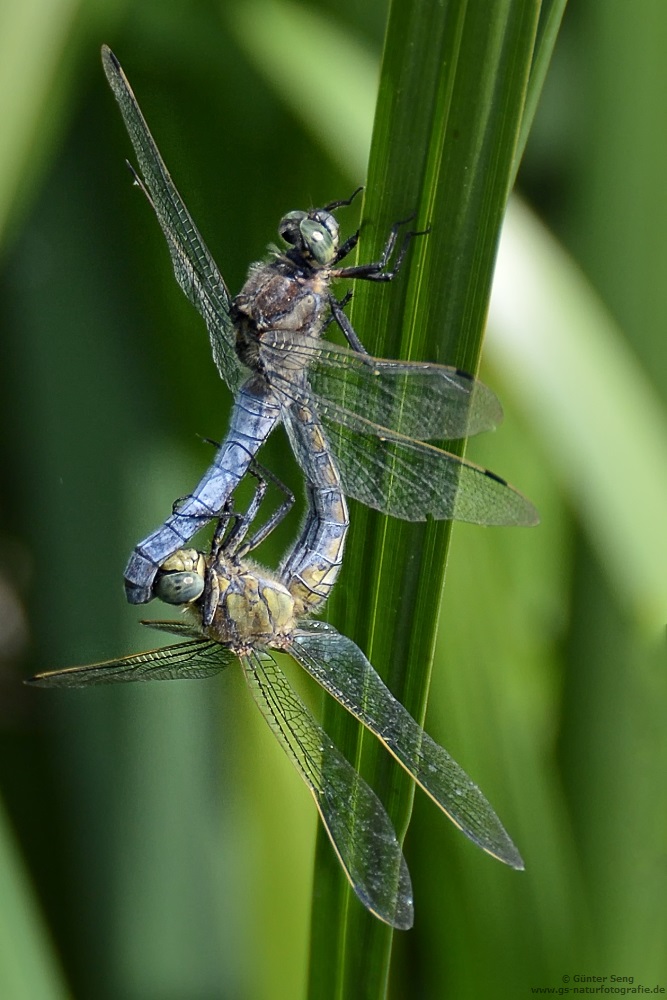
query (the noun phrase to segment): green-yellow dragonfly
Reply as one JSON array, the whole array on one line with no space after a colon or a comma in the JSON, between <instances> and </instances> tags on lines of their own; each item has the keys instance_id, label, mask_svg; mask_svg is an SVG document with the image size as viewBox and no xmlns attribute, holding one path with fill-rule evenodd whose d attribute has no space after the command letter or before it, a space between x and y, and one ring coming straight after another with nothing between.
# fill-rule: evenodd
<instances>
[{"instance_id":1,"label":"green-yellow dragonfly","mask_svg":"<svg viewBox=\"0 0 667 1000\"><path fill-rule=\"evenodd\" d=\"M326 520L312 508L299 538L278 575L246 560L249 552L277 521L274 517L248 541L246 535L264 494L261 485L245 516L233 518L229 501L225 517L220 520L209 558L193 549L179 550L162 566L156 581L156 596L187 608L183 621L145 622L153 628L187 638L185 642L105 662L39 674L30 683L46 687L81 687L95 684L209 677L238 660L251 692L264 718L311 792L340 863L360 901L380 919L397 928L408 929L414 920L411 880L392 823L379 799L343 756L289 684L273 653L287 653L384 744L393 756L466 836L490 855L518 870L524 867L521 857L483 793L446 751L429 737L389 690L361 650L353 642L326 623L308 620L307 615L321 607L335 581L342 557L347 521L345 497L331 489Z\"/></svg>"}]
</instances>

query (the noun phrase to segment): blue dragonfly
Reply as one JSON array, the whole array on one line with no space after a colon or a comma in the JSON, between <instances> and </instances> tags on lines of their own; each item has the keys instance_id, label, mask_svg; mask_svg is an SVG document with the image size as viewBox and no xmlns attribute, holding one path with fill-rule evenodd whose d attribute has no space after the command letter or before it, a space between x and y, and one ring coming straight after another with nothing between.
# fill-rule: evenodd
<instances>
[{"instance_id":1,"label":"blue dragonfly","mask_svg":"<svg viewBox=\"0 0 667 1000\"><path fill-rule=\"evenodd\" d=\"M335 211L352 200L333 202L323 208L286 213L277 229L286 249L271 248L267 260L252 264L241 292L233 298L171 178L119 62L108 47L102 47L103 68L118 103L142 173L132 170L134 179L151 204L165 236L177 282L205 320L216 367L235 398L229 430L214 459L191 495L178 502L163 524L137 545L124 572L128 601L141 604L154 596L153 585L159 566L209 521L217 518L262 444L278 423L283 422L296 457L312 487L319 487L317 466L311 455L313 438L321 439L336 465L344 493L373 508L406 520L455 519L479 524L526 525L538 523L534 506L499 476L425 442L460 438L493 428L502 418L501 406L492 391L466 372L437 364L376 359L366 353L330 285L339 278L388 282L399 270L413 232L406 231L399 244L400 222L391 230L380 259L366 264L340 266L358 242L358 232L341 243ZM322 333L333 320L347 337L349 348L322 340Z\"/></svg>"},{"instance_id":2,"label":"blue dragonfly","mask_svg":"<svg viewBox=\"0 0 667 1000\"><path fill-rule=\"evenodd\" d=\"M259 509L267 483L260 484L245 515L233 515L230 497L219 521L208 558L193 548L173 553L156 574L155 593L163 601L186 608L182 620L143 623L188 641L105 662L38 674L28 682L43 687L71 688L110 683L210 677L239 660L248 687L268 725L309 789L342 868L361 903L380 919L398 929L408 929L413 923L413 895L409 872L391 821L379 799L341 753L293 689L273 653L287 653L333 697L375 735L432 800L469 839L493 857L515 869L523 869L522 858L484 795L454 759L423 730L385 685L360 648L325 622L308 620L311 613L320 609L334 584L341 564L347 526L345 495L335 486L324 492L326 509L311 507L300 535L277 575L249 560L247 555L268 534L289 507L290 499L248 539L248 532Z\"/></svg>"}]
</instances>

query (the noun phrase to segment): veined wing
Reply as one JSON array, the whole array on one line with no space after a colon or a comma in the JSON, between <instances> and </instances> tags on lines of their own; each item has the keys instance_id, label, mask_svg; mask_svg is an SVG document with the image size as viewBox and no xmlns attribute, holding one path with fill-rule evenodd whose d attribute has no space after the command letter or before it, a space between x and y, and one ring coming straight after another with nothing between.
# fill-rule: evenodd
<instances>
[{"instance_id":1,"label":"veined wing","mask_svg":"<svg viewBox=\"0 0 667 1000\"><path fill-rule=\"evenodd\" d=\"M319 684L374 733L405 769L455 824L475 843L492 856L516 869L524 868L521 857L484 795L452 757L429 737L385 685L366 657L352 641L324 623L316 622L296 634L290 653Z\"/></svg>"},{"instance_id":2,"label":"veined wing","mask_svg":"<svg viewBox=\"0 0 667 1000\"><path fill-rule=\"evenodd\" d=\"M200 624L181 619L174 620L143 620L139 623L156 631L161 631L183 637L193 638L201 640L205 638Z\"/></svg>"},{"instance_id":3,"label":"veined wing","mask_svg":"<svg viewBox=\"0 0 667 1000\"><path fill-rule=\"evenodd\" d=\"M492 429L502 421L502 406L493 391L469 374L458 369L433 363L387 360L361 354L340 346L309 337L286 342L284 336L276 332L273 346L269 334L262 337L262 354L273 384L272 370L284 366L285 351L306 370L317 410L328 412L331 418L353 428L356 414L360 414L370 424L378 425L380 433L390 431L422 441L437 439L458 439ZM289 396L290 387L280 382L280 388ZM273 355L276 365L270 364Z\"/></svg>"},{"instance_id":4,"label":"veined wing","mask_svg":"<svg viewBox=\"0 0 667 1000\"><path fill-rule=\"evenodd\" d=\"M193 679L205 678L218 673L235 659L234 655L219 644L205 639L197 639L193 641L90 665L67 668L39 674L26 680L28 684L46 687L63 687L70 688L113 683L143 681Z\"/></svg>"},{"instance_id":5,"label":"veined wing","mask_svg":"<svg viewBox=\"0 0 667 1000\"><path fill-rule=\"evenodd\" d=\"M142 172L143 183L137 178L153 208L167 241L177 282L204 318L209 334L215 363L222 377L233 392L237 389L243 377L243 371L236 356L234 328L230 318L230 297L224 281L171 178L145 120L128 81L116 57L107 46L102 46L103 68L118 103Z\"/></svg>"},{"instance_id":6,"label":"veined wing","mask_svg":"<svg viewBox=\"0 0 667 1000\"><path fill-rule=\"evenodd\" d=\"M254 652L241 658L246 681L261 711L277 739L311 791L326 830L350 884L365 907L385 922L398 929L408 929L413 924L413 901L409 872L390 819L378 798L342 755L293 690L275 661L269 654Z\"/></svg>"},{"instance_id":7,"label":"veined wing","mask_svg":"<svg viewBox=\"0 0 667 1000\"><path fill-rule=\"evenodd\" d=\"M408 521L424 521L429 514L436 519L450 519L488 525L532 525L540 521L536 509L524 496L492 472L426 443L414 440L377 426L358 414L348 414L341 408L318 407L317 412L340 476L344 493L370 507ZM299 418L298 406L284 409L283 419L295 455L304 468L309 469L310 442L304 426Z\"/></svg>"}]
</instances>

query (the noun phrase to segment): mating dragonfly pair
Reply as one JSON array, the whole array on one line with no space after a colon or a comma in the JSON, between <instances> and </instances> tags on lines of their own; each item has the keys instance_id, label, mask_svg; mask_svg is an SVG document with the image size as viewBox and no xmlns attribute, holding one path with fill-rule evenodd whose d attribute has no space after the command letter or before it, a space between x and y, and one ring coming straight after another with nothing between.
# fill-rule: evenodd
<instances>
[{"instance_id":1,"label":"mating dragonfly pair","mask_svg":"<svg viewBox=\"0 0 667 1000\"><path fill-rule=\"evenodd\" d=\"M468 374L445 366L375 359L366 353L330 284L338 278L390 281L399 269L413 232L405 232L397 249L401 223L392 230L379 261L364 265L338 266L357 244L358 232L341 244L334 211L352 199L307 212L290 212L280 221L279 232L287 248L252 266L242 291L233 299L173 183L119 63L108 48L102 48L103 66L125 121L142 172L133 176L153 207L166 238L178 283L205 319L217 368L235 397L229 433L193 494L177 504L165 523L137 546L125 571L126 592L131 604L156 598L188 608L188 621L146 623L191 638L189 642L107 662L38 675L32 682L45 686L75 686L122 681L210 676L239 657L249 687L272 730L309 787L342 866L363 905L398 929L412 926L413 905L410 878L391 822L379 800L342 756L290 686L269 650L285 650L377 737L465 834L491 855L518 869L522 859L486 799L455 761L428 736L391 694L357 645L324 623L306 620L327 598L341 565L348 524L346 496L407 520L456 519L483 524L528 525L538 519L529 501L494 474L426 443L434 439L456 439L493 427L503 415L494 393ZM254 456L275 426L282 421L307 482L309 513L302 532L276 575L246 561L246 556L277 522L277 516L246 540L265 489L261 483L245 515L234 512L232 494L254 463ZM219 520L209 556L184 546L199 529L213 519ZM321 341L322 333L332 321L344 332L349 349Z\"/></svg>"}]
</instances>

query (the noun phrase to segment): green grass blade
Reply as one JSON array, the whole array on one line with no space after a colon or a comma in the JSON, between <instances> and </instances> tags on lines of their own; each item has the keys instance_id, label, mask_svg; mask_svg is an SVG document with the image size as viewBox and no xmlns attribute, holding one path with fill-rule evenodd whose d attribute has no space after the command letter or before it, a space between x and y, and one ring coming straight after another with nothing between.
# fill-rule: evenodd
<instances>
[{"instance_id":1,"label":"green grass blade","mask_svg":"<svg viewBox=\"0 0 667 1000\"><path fill-rule=\"evenodd\" d=\"M403 276L390 287L355 290L352 319L369 350L383 356L430 358L474 370L477 366L499 231L508 193L523 114L539 11L534 3L498 3L492 10L456 2L442 9L425 4L396 3L392 6L386 42L365 204L364 259L375 257L392 222L418 209L417 226L431 225L430 235L414 244ZM332 619L361 645L396 695L418 719L423 719L449 532L449 525L407 526L355 508L344 582L332 602ZM313 997L356 996L362 981L366 997L385 995L393 933L355 905L320 837L317 854L310 989ZM326 705L325 726L351 758L363 763L364 772L384 799L401 835L406 831L412 804L412 783L400 780L382 753L332 706Z\"/></svg>"},{"instance_id":2,"label":"green grass blade","mask_svg":"<svg viewBox=\"0 0 667 1000\"><path fill-rule=\"evenodd\" d=\"M536 111L566 6L568 0L542 0L537 34L523 117L516 151L512 180L514 181L526 144Z\"/></svg>"}]
</instances>

